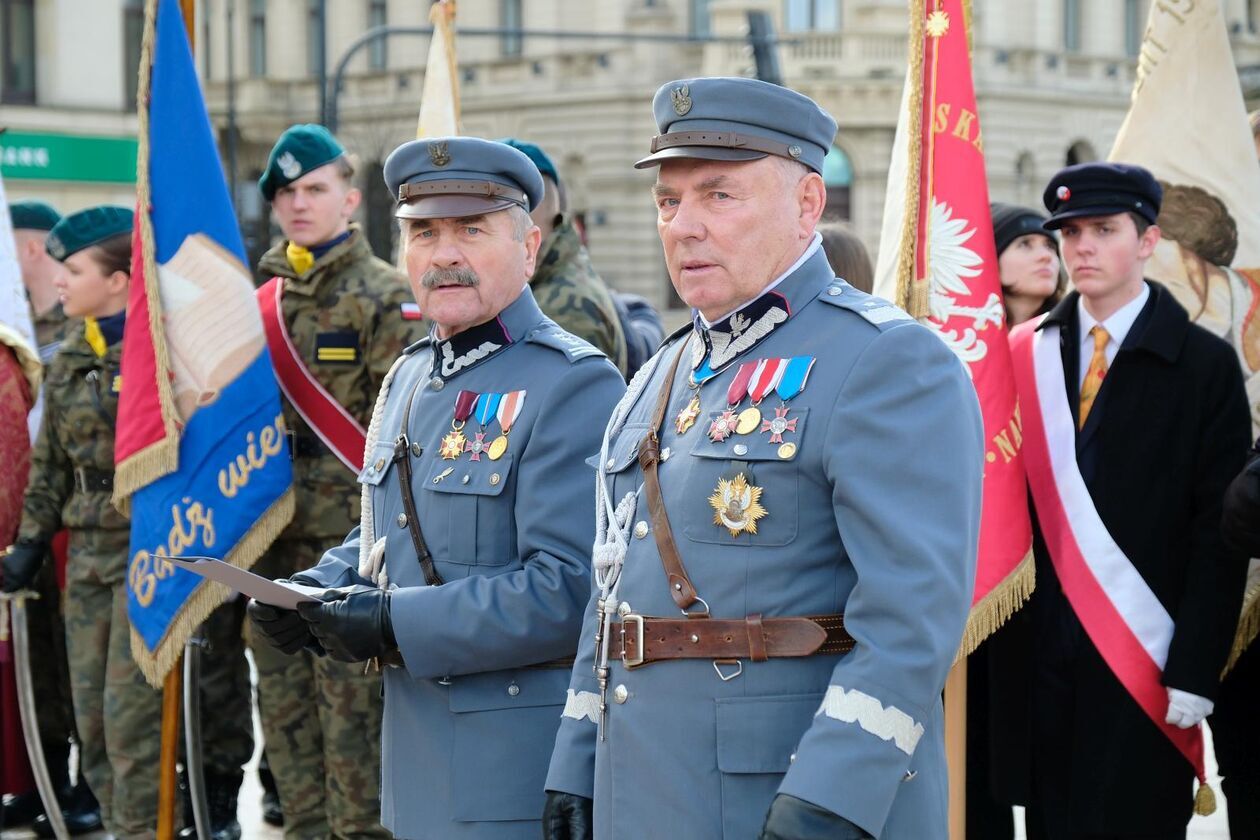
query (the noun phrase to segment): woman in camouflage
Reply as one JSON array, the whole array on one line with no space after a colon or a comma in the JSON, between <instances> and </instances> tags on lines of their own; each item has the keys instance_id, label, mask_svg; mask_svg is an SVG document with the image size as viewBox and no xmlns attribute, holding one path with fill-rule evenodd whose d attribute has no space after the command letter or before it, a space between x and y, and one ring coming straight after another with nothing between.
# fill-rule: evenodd
<instances>
[{"instance_id":1,"label":"woman in camouflage","mask_svg":"<svg viewBox=\"0 0 1260 840\"><path fill-rule=\"evenodd\" d=\"M56 282L66 315L84 320L71 331L47 368L44 422L32 456L32 469L17 543L4 562L5 589L28 585L47 555L49 540L62 526L70 530L65 619L74 711L81 743L80 768L99 800L106 829L119 838L153 837L157 807L160 695L148 686L131 656L126 590L130 523L112 504L114 428L121 382L120 360L130 272L132 211L121 207L94 207L66 217L48 234L47 249L64 267Z\"/></svg>"}]
</instances>

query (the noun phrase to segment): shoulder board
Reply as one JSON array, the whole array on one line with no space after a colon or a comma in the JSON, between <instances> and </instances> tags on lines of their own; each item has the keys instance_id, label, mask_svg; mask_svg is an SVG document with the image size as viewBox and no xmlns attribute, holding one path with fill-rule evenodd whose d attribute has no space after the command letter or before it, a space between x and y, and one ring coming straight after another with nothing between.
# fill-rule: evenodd
<instances>
[{"instance_id":1,"label":"shoulder board","mask_svg":"<svg viewBox=\"0 0 1260 840\"><path fill-rule=\"evenodd\" d=\"M529 332L525 337L526 342L540 344L562 352L571 364L584 358L591 357L605 358L604 354L597 348L582 339L567 332L552 323L537 328Z\"/></svg>"},{"instance_id":2,"label":"shoulder board","mask_svg":"<svg viewBox=\"0 0 1260 840\"><path fill-rule=\"evenodd\" d=\"M407 347L403 351L403 355L412 355L421 349L428 347L431 343L431 340L429 336L425 336Z\"/></svg>"},{"instance_id":3,"label":"shoulder board","mask_svg":"<svg viewBox=\"0 0 1260 840\"><path fill-rule=\"evenodd\" d=\"M908 313L886 300L860 291L839 279L826 287L819 295L819 302L854 312L868 322L882 330L897 323L915 321Z\"/></svg>"}]
</instances>

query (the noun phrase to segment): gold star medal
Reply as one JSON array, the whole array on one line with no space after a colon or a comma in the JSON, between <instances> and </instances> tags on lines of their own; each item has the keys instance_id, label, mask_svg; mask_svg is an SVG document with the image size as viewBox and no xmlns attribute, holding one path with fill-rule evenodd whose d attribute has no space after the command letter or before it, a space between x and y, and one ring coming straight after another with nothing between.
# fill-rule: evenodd
<instances>
[{"instance_id":1,"label":"gold star medal","mask_svg":"<svg viewBox=\"0 0 1260 840\"><path fill-rule=\"evenodd\" d=\"M462 432L468 418L479 395L475 392L463 390L456 397L451 430L442 438L439 451L442 459L449 460L457 460L466 449L467 439Z\"/></svg>"},{"instance_id":2,"label":"gold star medal","mask_svg":"<svg viewBox=\"0 0 1260 840\"><path fill-rule=\"evenodd\" d=\"M680 411L675 419L675 427L677 434L682 435L695 423L700 413L700 401L698 395L692 397L688 403Z\"/></svg>"},{"instance_id":3,"label":"gold star medal","mask_svg":"<svg viewBox=\"0 0 1260 840\"><path fill-rule=\"evenodd\" d=\"M748 484L745 475L741 472L732 479L719 479L717 489L708 499L709 503L715 511L714 524L727 527L732 537L738 537L742 533L757 534L756 522L769 513L759 502L764 488Z\"/></svg>"}]
</instances>

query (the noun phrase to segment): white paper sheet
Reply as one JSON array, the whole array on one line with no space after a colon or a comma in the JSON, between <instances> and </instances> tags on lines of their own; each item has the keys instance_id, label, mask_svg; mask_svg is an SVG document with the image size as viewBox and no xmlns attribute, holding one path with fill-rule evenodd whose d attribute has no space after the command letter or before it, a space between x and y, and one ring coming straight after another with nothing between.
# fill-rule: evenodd
<instances>
[{"instance_id":1,"label":"white paper sheet","mask_svg":"<svg viewBox=\"0 0 1260 840\"><path fill-rule=\"evenodd\" d=\"M198 556L172 557L153 555L154 559L167 559L179 567L222 584L235 591L267 604L284 609L296 610L298 603L319 601L326 589L293 583L274 581L215 558Z\"/></svg>"}]
</instances>

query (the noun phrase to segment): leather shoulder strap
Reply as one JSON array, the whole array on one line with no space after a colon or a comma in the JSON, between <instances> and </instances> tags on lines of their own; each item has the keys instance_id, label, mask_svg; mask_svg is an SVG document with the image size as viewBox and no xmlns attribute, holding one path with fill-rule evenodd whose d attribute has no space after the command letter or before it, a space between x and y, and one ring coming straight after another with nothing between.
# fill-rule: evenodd
<instances>
[{"instance_id":1,"label":"leather shoulder strap","mask_svg":"<svg viewBox=\"0 0 1260 840\"><path fill-rule=\"evenodd\" d=\"M660 435L670 399L673 382L689 342L683 341L660 388L652 417L651 428L640 444L638 458L644 477L644 487L648 502L654 537L669 584L671 597L679 608L685 612L698 602L702 603L686 571L676 544L662 496L658 473L660 454ZM704 613L695 613L696 617L708 616L707 604Z\"/></svg>"}]
</instances>

